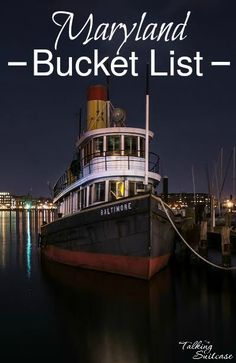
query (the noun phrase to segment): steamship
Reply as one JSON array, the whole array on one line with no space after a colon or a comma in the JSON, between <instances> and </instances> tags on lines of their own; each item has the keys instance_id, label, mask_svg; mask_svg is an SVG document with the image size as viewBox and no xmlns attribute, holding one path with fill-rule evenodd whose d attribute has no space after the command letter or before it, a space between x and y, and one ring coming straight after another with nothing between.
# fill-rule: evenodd
<instances>
[{"instance_id":1,"label":"steamship","mask_svg":"<svg viewBox=\"0 0 236 363\"><path fill-rule=\"evenodd\" d=\"M141 278L150 279L153 275L166 266L173 249L174 231L169 222L161 201L156 194L156 190L161 178L159 171L159 158L156 154L149 152L149 145L154 136L153 132L149 130L148 113L146 110L146 128L126 127L126 112L120 108L114 108L109 99L108 87L103 85L96 85L88 87L87 100L87 124L86 131L81 132L76 143L76 156L64 174L59 178L54 187L54 202L57 206L57 217L53 222L43 225L41 231L41 238L42 254L45 258L61 263L84 268L98 270ZM149 95L146 95L146 105L148 109Z\"/></svg>"}]
</instances>

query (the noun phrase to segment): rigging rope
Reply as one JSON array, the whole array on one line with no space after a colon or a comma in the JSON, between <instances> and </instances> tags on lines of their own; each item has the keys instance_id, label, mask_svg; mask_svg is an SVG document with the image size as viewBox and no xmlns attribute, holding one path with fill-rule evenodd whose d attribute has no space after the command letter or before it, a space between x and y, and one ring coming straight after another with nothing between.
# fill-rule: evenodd
<instances>
[{"instance_id":1,"label":"rigging rope","mask_svg":"<svg viewBox=\"0 0 236 363\"><path fill-rule=\"evenodd\" d=\"M188 248L197 256L202 260L212 266L219 269L224 270L236 270L236 267L224 267L216 264L206 259L202 256L196 251L191 247L178 230L169 214L167 209L163 201L161 201L163 200L158 198L161 204L163 209L166 214L168 219L178 235Z\"/></svg>"}]
</instances>

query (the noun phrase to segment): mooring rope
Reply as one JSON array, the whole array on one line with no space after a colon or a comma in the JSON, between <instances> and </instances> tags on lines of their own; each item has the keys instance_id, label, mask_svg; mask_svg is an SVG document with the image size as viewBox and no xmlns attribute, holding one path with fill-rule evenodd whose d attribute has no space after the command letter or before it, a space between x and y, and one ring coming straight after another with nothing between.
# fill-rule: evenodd
<instances>
[{"instance_id":1,"label":"mooring rope","mask_svg":"<svg viewBox=\"0 0 236 363\"><path fill-rule=\"evenodd\" d=\"M163 209L166 214L168 219L178 235L188 248L197 256L202 260L208 264L216 268L223 270L236 270L236 267L226 267L218 265L206 259L202 256L189 245L189 244L184 238L178 230L175 224L170 216L166 207L163 201L161 201L163 200L158 198L161 204Z\"/></svg>"}]
</instances>

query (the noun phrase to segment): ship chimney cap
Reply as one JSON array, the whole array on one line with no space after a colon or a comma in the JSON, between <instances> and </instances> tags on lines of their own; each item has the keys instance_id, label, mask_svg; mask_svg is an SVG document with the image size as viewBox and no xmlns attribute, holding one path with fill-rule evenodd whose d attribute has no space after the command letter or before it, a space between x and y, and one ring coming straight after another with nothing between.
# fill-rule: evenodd
<instances>
[{"instance_id":1,"label":"ship chimney cap","mask_svg":"<svg viewBox=\"0 0 236 363\"><path fill-rule=\"evenodd\" d=\"M87 100L89 101L96 100L107 101L107 86L103 85L92 85L88 87L87 96Z\"/></svg>"}]
</instances>

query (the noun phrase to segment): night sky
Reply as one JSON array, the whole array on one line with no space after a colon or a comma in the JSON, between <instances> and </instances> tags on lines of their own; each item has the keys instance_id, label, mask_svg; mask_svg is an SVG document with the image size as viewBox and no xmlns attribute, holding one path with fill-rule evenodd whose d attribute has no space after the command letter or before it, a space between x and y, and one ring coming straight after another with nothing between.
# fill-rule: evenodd
<instances>
[{"instance_id":1,"label":"night sky","mask_svg":"<svg viewBox=\"0 0 236 363\"><path fill-rule=\"evenodd\" d=\"M235 12L236 8L235 0L187 0L103 1L73 1L69 0L53 1L19 1L15 0L1 3L1 29L0 76L1 98L0 116L1 122L0 160L1 166L0 191L9 191L15 194L49 195L48 182L53 183L64 171L73 157L75 140L78 132L78 114L80 106L84 110L83 115L85 120L86 100L86 89L90 84L105 83L105 76L92 77L60 77L55 74L49 77L34 77L32 72L33 62L33 49L42 48L49 49L64 59L70 56L76 58L83 55L91 56L93 49L98 48L101 55L114 57L117 46L120 42L119 35L111 43L99 41L83 47L81 37L72 42L65 36L61 38L57 52L54 51L54 43L59 30L51 19L52 13L59 10L75 12L76 26L81 27L91 12L94 14L95 25L105 22L123 22L129 25L139 20L143 12L147 11L146 23L179 22L184 21L187 11L192 11L186 31L187 37L184 41L171 43L146 41L141 43L135 43L131 40L122 48L121 55L127 57L131 51L135 51L139 57L139 77L111 77L111 99L114 106L121 107L127 111L127 122L129 126L145 127L145 64L149 58L150 49L155 48L158 54L159 66L163 70L168 67L168 56L171 49L179 56L192 56L199 50L204 58L203 67L204 77L152 77L150 83L151 93L151 129L155 132L156 140L152 146L152 150L161 156L161 173L169 176L170 192L193 192L191 168L194 166L197 191L207 191L206 165L209 165L211 176L221 147L224 147L224 167L236 141L236 97L235 79L236 71ZM7 67L7 61L28 61L28 67ZM210 61L231 61L231 67L210 67ZM230 166L225 196L232 194L232 170Z\"/></svg>"}]
</instances>

